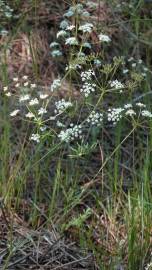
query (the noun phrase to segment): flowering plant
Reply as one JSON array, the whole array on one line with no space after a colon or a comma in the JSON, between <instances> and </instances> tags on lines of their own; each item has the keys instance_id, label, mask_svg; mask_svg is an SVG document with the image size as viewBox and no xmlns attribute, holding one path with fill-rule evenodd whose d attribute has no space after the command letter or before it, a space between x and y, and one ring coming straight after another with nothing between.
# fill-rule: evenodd
<instances>
[{"instance_id":1,"label":"flowering plant","mask_svg":"<svg viewBox=\"0 0 152 270\"><path fill-rule=\"evenodd\" d=\"M135 91L142 83L147 74L148 70L143 64L143 60L131 58L127 60L122 57L116 57L109 63L104 59L105 43L109 46L112 42L112 37L110 37L96 28L94 24L89 22L89 15L82 4L78 4L71 8L63 15L64 19L60 24L60 30L57 34L57 41L53 41L50 45L51 53L53 57L63 56L63 52L59 49L64 45L67 49L67 53L69 61L65 69L65 74L59 76L52 82L51 86L46 89L34 83L29 82L27 75L22 78L14 78L11 87L5 85L3 89L6 96L10 97L14 96L17 101L13 101L15 108L10 113L10 117L20 117L31 124L34 128L34 132L30 135L30 140L38 143L50 137L52 138L52 143L63 143L70 144L83 142L84 144L88 143L90 137L96 135L93 140L96 140L99 132L103 126L116 126L118 122L124 119L130 119L133 124L137 123L140 117L143 119L152 117L152 113L146 108L146 105L140 102L136 102ZM103 54L93 53L90 58L84 50L87 47L90 51L95 44L91 40L91 33L95 30L98 37L98 43ZM65 80L65 78L71 80L70 83L75 85L76 97L71 87L71 93L61 98L60 91ZM113 104L108 104L112 96ZM115 107L114 100L119 100L119 105L117 101ZM121 72L121 81L118 79ZM128 96L128 102L126 102L126 96ZM89 5L87 1L86 6Z\"/></svg>"}]
</instances>

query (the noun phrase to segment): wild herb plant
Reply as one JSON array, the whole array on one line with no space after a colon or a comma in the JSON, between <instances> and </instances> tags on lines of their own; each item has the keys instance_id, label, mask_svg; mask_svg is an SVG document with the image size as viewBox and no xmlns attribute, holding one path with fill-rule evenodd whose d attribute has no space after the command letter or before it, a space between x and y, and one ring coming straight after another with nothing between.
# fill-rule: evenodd
<instances>
[{"instance_id":1,"label":"wild herb plant","mask_svg":"<svg viewBox=\"0 0 152 270\"><path fill-rule=\"evenodd\" d=\"M34 132L30 135L29 140L39 143L42 139L44 141L51 137L52 144L59 143L62 147L62 143L66 143L69 148L71 143L79 146L83 144L86 145L89 141L92 134L96 134L96 142L98 141L97 135L103 126L116 126L120 120L132 123L133 128L135 128L147 119L152 117L152 114L144 103L140 102L140 96L137 96L147 75L148 69L143 63L141 59L128 58L127 60L123 57L113 57L111 64L105 59L104 55L106 48L111 46L112 38L99 30L90 20L91 16L81 3L69 8L69 9L64 15L64 19L60 24L61 29L57 34L57 41L53 41L50 45L53 57L61 57L58 61L62 61L62 57L63 51L67 56L67 64L65 68L65 74L56 78L47 90L34 83L31 83L26 75L21 78L14 78L10 85L5 85L3 89L4 95L11 98L14 107L10 113L10 117L22 119L28 123L34 127ZM60 99L60 91L64 82L65 78L71 80L71 85L74 85L69 94ZM91 33L96 33L98 46L100 47L101 55L94 53L92 48L96 45L91 40ZM89 49L90 58L85 52L85 48ZM65 47L65 52L61 49L57 51L57 47ZM108 105L110 99L115 101ZM121 71L121 82L119 79ZM73 96L76 92L76 97Z\"/></svg>"}]
</instances>

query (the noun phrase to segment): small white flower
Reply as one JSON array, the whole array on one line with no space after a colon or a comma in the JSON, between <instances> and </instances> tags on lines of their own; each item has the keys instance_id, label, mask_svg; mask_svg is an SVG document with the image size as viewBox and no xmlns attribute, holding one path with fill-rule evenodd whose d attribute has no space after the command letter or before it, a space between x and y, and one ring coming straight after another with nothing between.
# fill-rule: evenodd
<instances>
[{"instance_id":1,"label":"small white flower","mask_svg":"<svg viewBox=\"0 0 152 270\"><path fill-rule=\"evenodd\" d=\"M63 30L66 30L67 26L68 28L69 22L66 20L62 20L60 24L60 28Z\"/></svg>"},{"instance_id":2,"label":"small white flower","mask_svg":"<svg viewBox=\"0 0 152 270\"><path fill-rule=\"evenodd\" d=\"M128 109L130 110L127 110L125 114L131 116L136 115L136 112L132 109Z\"/></svg>"},{"instance_id":3,"label":"small white flower","mask_svg":"<svg viewBox=\"0 0 152 270\"><path fill-rule=\"evenodd\" d=\"M143 62L142 59L139 59L138 62L139 64L143 64L141 63Z\"/></svg>"},{"instance_id":4,"label":"small white flower","mask_svg":"<svg viewBox=\"0 0 152 270\"><path fill-rule=\"evenodd\" d=\"M15 82L18 82L19 78L18 80L18 77L17 77L13 78L14 83Z\"/></svg>"},{"instance_id":5,"label":"small white flower","mask_svg":"<svg viewBox=\"0 0 152 270\"><path fill-rule=\"evenodd\" d=\"M42 132L46 130L47 127L45 126L41 127L40 128L40 129Z\"/></svg>"},{"instance_id":6,"label":"small white flower","mask_svg":"<svg viewBox=\"0 0 152 270\"><path fill-rule=\"evenodd\" d=\"M122 73L123 71L123 75L124 74L128 73L130 71L127 69L123 69Z\"/></svg>"},{"instance_id":7,"label":"small white flower","mask_svg":"<svg viewBox=\"0 0 152 270\"><path fill-rule=\"evenodd\" d=\"M31 86L30 84L31 88L35 88L36 86L36 84L31 84Z\"/></svg>"},{"instance_id":8,"label":"small white flower","mask_svg":"<svg viewBox=\"0 0 152 270\"><path fill-rule=\"evenodd\" d=\"M132 58L131 56L128 60L128 62L130 62L134 60L133 56Z\"/></svg>"},{"instance_id":9,"label":"small white flower","mask_svg":"<svg viewBox=\"0 0 152 270\"><path fill-rule=\"evenodd\" d=\"M140 102L139 102L135 104L137 105L137 106L142 108L146 107L146 105Z\"/></svg>"},{"instance_id":10,"label":"small white flower","mask_svg":"<svg viewBox=\"0 0 152 270\"><path fill-rule=\"evenodd\" d=\"M68 26L67 26L66 30L67 30L71 31L75 29L75 25L70 25Z\"/></svg>"},{"instance_id":11,"label":"small white flower","mask_svg":"<svg viewBox=\"0 0 152 270\"><path fill-rule=\"evenodd\" d=\"M57 121L56 125L59 127L65 127L65 125L59 121Z\"/></svg>"},{"instance_id":12,"label":"small white flower","mask_svg":"<svg viewBox=\"0 0 152 270\"><path fill-rule=\"evenodd\" d=\"M108 121L112 122L114 126L115 125L116 125L118 121L122 118L122 114L124 110L124 108L119 107L117 108L112 108L108 109L108 116L107 114Z\"/></svg>"},{"instance_id":13,"label":"small white flower","mask_svg":"<svg viewBox=\"0 0 152 270\"><path fill-rule=\"evenodd\" d=\"M88 71L82 72L81 73L81 78L84 83L83 84L81 90L80 88L80 92L84 93L85 97L88 97L91 92L95 92L96 84L95 84L92 82L92 78L95 74L93 70L89 69Z\"/></svg>"},{"instance_id":14,"label":"small white flower","mask_svg":"<svg viewBox=\"0 0 152 270\"><path fill-rule=\"evenodd\" d=\"M72 103L69 101L65 101L65 99L62 99L60 100L56 102L55 101L56 110L55 108L55 113L61 113L65 111L67 109L71 107L72 107Z\"/></svg>"},{"instance_id":15,"label":"small white flower","mask_svg":"<svg viewBox=\"0 0 152 270\"><path fill-rule=\"evenodd\" d=\"M70 135L71 135L68 129L64 131L63 130L60 132L58 136L61 141L63 142L67 142L67 144L70 140Z\"/></svg>"},{"instance_id":16,"label":"small white flower","mask_svg":"<svg viewBox=\"0 0 152 270\"><path fill-rule=\"evenodd\" d=\"M38 115L42 115L47 113L47 110L45 108L41 107L38 111Z\"/></svg>"},{"instance_id":17,"label":"small white flower","mask_svg":"<svg viewBox=\"0 0 152 270\"><path fill-rule=\"evenodd\" d=\"M128 103L129 104L125 104L124 107L126 109L132 108L132 104Z\"/></svg>"},{"instance_id":18,"label":"small white flower","mask_svg":"<svg viewBox=\"0 0 152 270\"><path fill-rule=\"evenodd\" d=\"M63 37L67 36L67 32L63 30L59 31L57 34L57 38L62 37Z\"/></svg>"},{"instance_id":19,"label":"small white flower","mask_svg":"<svg viewBox=\"0 0 152 270\"><path fill-rule=\"evenodd\" d=\"M3 89L4 93L5 92L8 90L8 86L5 86Z\"/></svg>"},{"instance_id":20,"label":"small white flower","mask_svg":"<svg viewBox=\"0 0 152 270\"><path fill-rule=\"evenodd\" d=\"M13 111L10 113L10 117L11 115L12 117L17 115L18 114L20 110L17 109Z\"/></svg>"},{"instance_id":21,"label":"small white flower","mask_svg":"<svg viewBox=\"0 0 152 270\"><path fill-rule=\"evenodd\" d=\"M136 67L137 64L136 63L132 63L132 67Z\"/></svg>"},{"instance_id":22,"label":"small white flower","mask_svg":"<svg viewBox=\"0 0 152 270\"><path fill-rule=\"evenodd\" d=\"M58 136L62 142L67 142L67 143L74 140L75 139L82 138L82 126L80 125L75 125L71 124L70 127L71 128L69 128L64 131L62 130L59 134Z\"/></svg>"},{"instance_id":23,"label":"small white flower","mask_svg":"<svg viewBox=\"0 0 152 270\"><path fill-rule=\"evenodd\" d=\"M8 35L9 32L7 30L3 29L0 31L0 33L3 37L4 36Z\"/></svg>"},{"instance_id":24,"label":"small white flower","mask_svg":"<svg viewBox=\"0 0 152 270\"><path fill-rule=\"evenodd\" d=\"M82 45L83 47L91 49L91 44L88 42L84 42Z\"/></svg>"},{"instance_id":25,"label":"small white flower","mask_svg":"<svg viewBox=\"0 0 152 270\"><path fill-rule=\"evenodd\" d=\"M93 70L89 69L89 70L82 72L81 73L81 77L82 81L85 81L92 80L92 76L95 76L95 74Z\"/></svg>"},{"instance_id":26,"label":"small white flower","mask_svg":"<svg viewBox=\"0 0 152 270\"><path fill-rule=\"evenodd\" d=\"M48 94L40 94L39 98L40 96L40 100L41 98L43 100L47 98L48 96Z\"/></svg>"},{"instance_id":27,"label":"small white flower","mask_svg":"<svg viewBox=\"0 0 152 270\"><path fill-rule=\"evenodd\" d=\"M11 92L7 92L5 95L8 97L10 97L12 95Z\"/></svg>"},{"instance_id":28,"label":"small white flower","mask_svg":"<svg viewBox=\"0 0 152 270\"><path fill-rule=\"evenodd\" d=\"M50 45L50 48L53 48L59 45L60 44L56 42L52 42Z\"/></svg>"},{"instance_id":29,"label":"small white flower","mask_svg":"<svg viewBox=\"0 0 152 270\"><path fill-rule=\"evenodd\" d=\"M75 70L79 68L80 69L81 69L81 65L80 65L76 63L70 63L72 64L68 64L70 65L65 68L66 72L68 70Z\"/></svg>"},{"instance_id":30,"label":"small white flower","mask_svg":"<svg viewBox=\"0 0 152 270\"><path fill-rule=\"evenodd\" d=\"M37 134L32 134L30 138L30 140L32 140L38 143L40 142L40 135L36 133Z\"/></svg>"},{"instance_id":31,"label":"small white flower","mask_svg":"<svg viewBox=\"0 0 152 270\"><path fill-rule=\"evenodd\" d=\"M83 32L84 33L91 33L93 29L94 25L91 23L86 23L86 24L79 26L79 30Z\"/></svg>"},{"instance_id":32,"label":"small white flower","mask_svg":"<svg viewBox=\"0 0 152 270\"><path fill-rule=\"evenodd\" d=\"M101 33L101 34L98 35L100 41L104 42L108 42L107 43L111 41L110 37L107 35Z\"/></svg>"},{"instance_id":33,"label":"small white flower","mask_svg":"<svg viewBox=\"0 0 152 270\"><path fill-rule=\"evenodd\" d=\"M58 89L61 85L61 80L59 79L55 79L52 84L51 86L51 90L53 93L53 91Z\"/></svg>"},{"instance_id":34,"label":"small white flower","mask_svg":"<svg viewBox=\"0 0 152 270\"><path fill-rule=\"evenodd\" d=\"M65 44L68 45L78 45L78 42L76 38L74 37L70 37L66 39Z\"/></svg>"},{"instance_id":35,"label":"small white flower","mask_svg":"<svg viewBox=\"0 0 152 270\"><path fill-rule=\"evenodd\" d=\"M111 81L110 84L111 87L117 89L124 88L124 85L120 82L117 80L113 80L115 81Z\"/></svg>"},{"instance_id":36,"label":"small white flower","mask_svg":"<svg viewBox=\"0 0 152 270\"><path fill-rule=\"evenodd\" d=\"M31 101L29 103L30 107L31 106L39 104L39 102L37 98L33 98L35 99L31 99Z\"/></svg>"},{"instance_id":37,"label":"small white flower","mask_svg":"<svg viewBox=\"0 0 152 270\"><path fill-rule=\"evenodd\" d=\"M82 14L82 16L87 17L91 16L89 15L91 14L87 11L84 11Z\"/></svg>"},{"instance_id":38,"label":"small white flower","mask_svg":"<svg viewBox=\"0 0 152 270\"><path fill-rule=\"evenodd\" d=\"M15 86L17 89L20 85L20 83L17 83Z\"/></svg>"},{"instance_id":39,"label":"small white flower","mask_svg":"<svg viewBox=\"0 0 152 270\"><path fill-rule=\"evenodd\" d=\"M32 112L28 112L25 116L28 118L35 118L35 116Z\"/></svg>"},{"instance_id":40,"label":"small white flower","mask_svg":"<svg viewBox=\"0 0 152 270\"><path fill-rule=\"evenodd\" d=\"M23 80L27 80L28 78L29 77L25 75L21 78L23 78Z\"/></svg>"},{"instance_id":41,"label":"small white flower","mask_svg":"<svg viewBox=\"0 0 152 270\"><path fill-rule=\"evenodd\" d=\"M143 72L140 74L144 77L146 77L148 75L144 72Z\"/></svg>"},{"instance_id":42,"label":"small white flower","mask_svg":"<svg viewBox=\"0 0 152 270\"><path fill-rule=\"evenodd\" d=\"M147 110L143 110L141 113L142 116L152 118L152 113Z\"/></svg>"},{"instance_id":43,"label":"small white flower","mask_svg":"<svg viewBox=\"0 0 152 270\"><path fill-rule=\"evenodd\" d=\"M95 92L96 84L88 82L85 82L82 86L82 88L80 90L81 93L84 93L85 97L88 97L91 92Z\"/></svg>"},{"instance_id":44,"label":"small white flower","mask_svg":"<svg viewBox=\"0 0 152 270\"><path fill-rule=\"evenodd\" d=\"M19 99L19 102L23 102L29 100L30 98L30 97L27 93L26 95L22 95Z\"/></svg>"},{"instance_id":45,"label":"small white flower","mask_svg":"<svg viewBox=\"0 0 152 270\"><path fill-rule=\"evenodd\" d=\"M26 87L29 85L29 82L26 82L23 84L25 88Z\"/></svg>"},{"instance_id":46,"label":"small white flower","mask_svg":"<svg viewBox=\"0 0 152 270\"><path fill-rule=\"evenodd\" d=\"M66 17L72 17L74 14L74 10L70 9L63 15Z\"/></svg>"},{"instance_id":47,"label":"small white flower","mask_svg":"<svg viewBox=\"0 0 152 270\"><path fill-rule=\"evenodd\" d=\"M62 56L62 52L59 50L53 50L51 53L52 57L55 57Z\"/></svg>"},{"instance_id":48,"label":"small white flower","mask_svg":"<svg viewBox=\"0 0 152 270\"><path fill-rule=\"evenodd\" d=\"M87 122L93 126L98 126L96 127L100 126L103 120L103 114L98 112L92 111L87 120Z\"/></svg>"}]
</instances>

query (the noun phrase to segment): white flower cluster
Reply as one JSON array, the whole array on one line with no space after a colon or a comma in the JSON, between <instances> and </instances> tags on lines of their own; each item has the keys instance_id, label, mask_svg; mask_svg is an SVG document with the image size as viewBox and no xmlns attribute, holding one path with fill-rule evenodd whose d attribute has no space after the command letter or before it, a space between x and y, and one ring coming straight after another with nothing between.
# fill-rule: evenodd
<instances>
[{"instance_id":1,"label":"white flower cluster","mask_svg":"<svg viewBox=\"0 0 152 270\"><path fill-rule=\"evenodd\" d=\"M30 119L35 118L35 116L32 112L28 112L25 116L25 117Z\"/></svg>"},{"instance_id":2,"label":"white flower cluster","mask_svg":"<svg viewBox=\"0 0 152 270\"><path fill-rule=\"evenodd\" d=\"M57 57L62 56L62 52L59 50L56 49L52 51L51 54L53 58Z\"/></svg>"},{"instance_id":3,"label":"white flower cluster","mask_svg":"<svg viewBox=\"0 0 152 270\"><path fill-rule=\"evenodd\" d=\"M51 90L53 93L53 91L58 89L61 85L61 80L59 79L55 79L52 84L51 86Z\"/></svg>"},{"instance_id":4,"label":"white flower cluster","mask_svg":"<svg viewBox=\"0 0 152 270\"><path fill-rule=\"evenodd\" d=\"M38 143L40 142L40 135L36 133L33 133L30 138L30 140L34 141Z\"/></svg>"},{"instance_id":5,"label":"white flower cluster","mask_svg":"<svg viewBox=\"0 0 152 270\"><path fill-rule=\"evenodd\" d=\"M81 65L80 65L76 63L70 63L69 66L68 66L64 69L67 71L68 70L72 70L81 69Z\"/></svg>"},{"instance_id":6,"label":"white flower cluster","mask_svg":"<svg viewBox=\"0 0 152 270\"><path fill-rule=\"evenodd\" d=\"M53 49L51 52L52 57L55 57L62 56L62 52L58 49L59 45L59 43L57 42L53 42L50 44L50 48Z\"/></svg>"},{"instance_id":7,"label":"white flower cluster","mask_svg":"<svg viewBox=\"0 0 152 270\"><path fill-rule=\"evenodd\" d=\"M119 107L117 108L112 108L108 109L108 113L107 115L108 121L112 122L114 126L122 117L122 113L124 110L124 108Z\"/></svg>"},{"instance_id":8,"label":"white flower cluster","mask_svg":"<svg viewBox=\"0 0 152 270\"><path fill-rule=\"evenodd\" d=\"M130 103L128 103L124 105L124 109L128 109L132 108L132 104Z\"/></svg>"},{"instance_id":9,"label":"white flower cluster","mask_svg":"<svg viewBox=\"0 0 152 270\"><path fill-rule=\"evenodd\" d=\"M50 44L50 48L53 48L59 46L59 43L57 42L53 42L51 43Z\"/></svg>"},{"instance_id":10,"label":"white flower cluster","mask_svg":"<svg viewBox=\"0 0 152 270\"><path fill-rule=\"evenodd\" d=\"M67 143L74 140L75 139L82 138L82 126L80 125L75 125L71 124L70 127L71 128L69 128L64 131L63 130L60 132L58 136L61 141L63 142L67 142Z\"/></svg>"},{"instance_id":11,"label":"white flower cluster","mask_svg":"<svg viewBox=\"0 0 152 270\"><path fill-rule=\"evenodd\" d=\"M64 30L65 29L66 30L69 25L69 22L66 20L62 20L60 24L60 28Z\"/></svg>"},{"instance_id":12,"label":"white flower cluster","mask_svg":"<svg viewBox=\"0 0 152 270\"><path fill-rule=\"evenodd\" d=\"M19 98L19 102L23 102L29 100L30 99L30 95L26 94L24 95L23 95Z\"/></svg>"},{"instance_id":13,"label":"white flower cluster","mask_svg":"<svg viewBox=\"0 0 152 270\"><path fill-rule=\"evenodd\" d=\"M65 40L65 45L78 45L78 42L76 38L74 37L70 37Z\"/></svg>"},{"instance_id":14,"label":"white flower cluster","mask_svg":"<svg viewBox=\"0 0 152 270\"><path fill-rule=\"evenodd\" d=\"M66 31L62 30L61 30L57 32L57 38L62 37L68 36L67 35L68 33Z\"/></svg>"},{"instance_id":15,"label":"white flower cluster","mask_svg":"<svg viewBox=\"0 0 152 270\"><path fill-rule=\"evenodd\" d=\"M142 112L141 110L141 114L142 116L152 118L152 113L147 110L143 110Z\"/></svg>"},{"instance_id":16,"label":"white flower cluster","mask_svg":"<svg viewBox=\"0 0 152 270\"><path fill-rule=\"evenodd\" d=\"M10 116L13 117L17 115L20 111L21 110L17 109L13 111L10 113Z\"/></svg>"},{"instance_id":17,"label":"white flower cluster","mask_svg":"<svg viewBox=\"0 0 152 270\"><path fill-rule=\"evenodd\" d=\"M39 100L36 98L34 98L30 100L29 105L32 106L39 104Z\"/></svg>"},{"instance_id":18,"label":"white flower cluster","mask_svg":"<svg viewBox=\"0 0 152 270\"><path fill-rule=\"evenodd\" d=\"M136 114L136 112L132 109L130 109L126 111L125 114L129 116L137 115Z\"/></svg>"},{"instance_id":19,"label":"white flower cluster","mask_svg":"<svg viewBox=\"0 0 152 270\"><path fill-rule=\"evenodd\" d=\"M118 89L124 88L124 85L120 82L118 80L114 80L110 82L110 86L113 88Z\"/></svg>"},{"instance_id":20,"label":"white flower cluster","mask_svg":"<svg viewBox=\"0 0 152 270\"><path fill-rule=\"evenodd\" d=\"M83 47L91 49L91 44L88 42L84 42L82 45Z\"/></svg>"},{"instance_id":21,"label":"white flower cluster","mask_svg":"<svg viewBox=\"0 0 152 270\"><path fill-rule=\"evenodd\" d=\"M96 75L94 74L94 70L93 72L90 68L88 71L82 72L81 73L81 78L84 83L83 84L81 89L80 90L81 93L84 93L85 97L88 97L91 92L95 92L95 90L96 84L95 84L91 82L92 78L92 76Z\"/></svg>"},{"instance_id":22,"label":"white flower cluster","mask_svg":"<svg viewBox=\"0 0 152 270\"><path fill-rule=\"evenodd\" d=\"M140 102L137 102L136 105L137 106L141 108L145 108L146 106L146 105Z\"/></svg>"},{"instance_id":23,"label":"white flower cluster","mask_svg":"<svg viewBox=\"0 0 152 270\"><path fill-rule=\"evenodd\" d=\"M49 97L49 95L44 93L40 93L39 96L41 100L43 100Z\"/></svg>"},{"instance_id":24,"label":"white flower cluster","mask_svg":"<svg viewBox=\"0 0 152 270\"><path fill-rule=\"evenodd\" d=\"M126 68L125 67L122 71L123 74L127 74L129 71L130 70Z\"/></svg>"},{"instance_id":25,"label":"white flower cluster","mask_svg":"<svg viewBox=\"0 0 152 270\"><path fill-rule=\"evenodd\" d=\"M75 29L75 25L70 25L66 27L66 30L71 31Z\"/></svg>"},{"instance_id":26,"label":"white flower cluster","mask_svg":"<svg viewBox=\"0 0 152 270\"><path fill-rule=\"evenodd\" d=\"M58 112L59 114L63 112L67 109L71 107L72 107L72 103L69 101L64 100L66 99L62 99L56 102L55 103L56 108L54 112L57 114Z\"/></svg>"},{"instance_id":27,"label":"white flower cluster","mask_svg":"<svg viewBox=\"0 0 152 270\"><path fill-rule=\"evenodd\" d=\"M96 84L89 82L85 82L82 86L82 88L80 90L81 93L84 93L85 97L88 97L91 92L95 92L95 90Z\"/></svg>"},{"instance_id":28,"label":"white flower cluster","mask_svg":"<svg viewBox=\"0 0 152 270\"><path fill-rule=\"evenodd\" d=\"M38 111L38 115L42 116L43 115L47 113L47 110L45 108L41 107Z\"/></svg>"},{"instance_id":29,"label":"white flower cluster","mask_svg":"<svg viewBox=\"0 0 152 270\"><path fill-rule=\"evenodd\" d=\"M109 36L101 33L101 34L98 35L98 37L100 41L109 43L111 40Z\"/></svg>"},{"instance_id":30,"label":"white flower cluster","mask_svg":"<svg viewBox=\"0 0 152 270\"><path fill-rule=\"evenodd\" d=\"M123 115L122 113L124 112L125 115L128 116L132 117L137 115L137 112L133 109L133 105L129 103L127 104L126 104L121 108L116 108L108 109L108 121L114 122L113 123L114 125L121 119ZM152 113L149 111L145 109L140 111L140 115L144 117L152 118ZM145 104L139 102L135 104L137 107L144 108L146 107Z\"/></svg>"},{"instance_id":31,"label":"white flower cluster","mask_svg":"<svg viewBox=\"0 0 152 270\"><path fill-rule=\"evenodd\" d=\"M101 124L103 120L103 114L98 112L92 111L87 120L87 122L93 126L98 126L98 128Z\"/></svg>"},{"instance_id":32,"label":"white flower cluster","mask_svg":"<svg viewBox=\"0 0 152 270\"><path fill-rule=\"evenodd\" d=\"M64 129L65 125L63 123L58 120L56 123L56 126L62 128L63 127Z\"/></svg>"},{"instance_id":33,"label":"white flower cluster","mask_svg":"<svg viewBox=\"0 0 152 270\"><path fill-rule=\"evenodd\" d=\"M88 71L81 72L81 77L82 81L86 81L87 79L87 81L92 79L92 76L96 75L95 74L93 70L89 69Z\"/></svg>"},{"instance_id":34,"label":"white flower cluster","mask_svg":"<svg viewBox=\"0 0 152 270\"><path fill-rule=\"evenodd\" d=\"M84 33L91 33L93 29L94 25L91 23L86 23L86 24L79 26L79 30L83 32Z\"/></svg>"}]
</instances>

